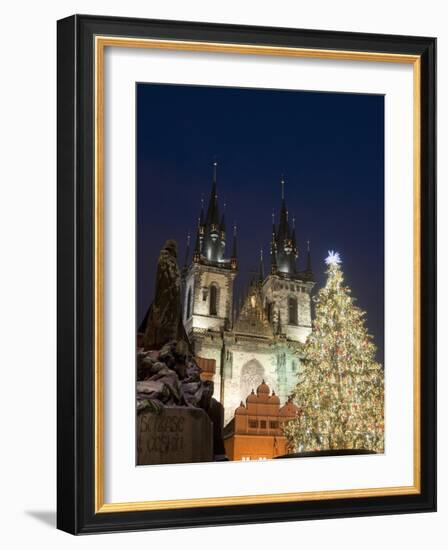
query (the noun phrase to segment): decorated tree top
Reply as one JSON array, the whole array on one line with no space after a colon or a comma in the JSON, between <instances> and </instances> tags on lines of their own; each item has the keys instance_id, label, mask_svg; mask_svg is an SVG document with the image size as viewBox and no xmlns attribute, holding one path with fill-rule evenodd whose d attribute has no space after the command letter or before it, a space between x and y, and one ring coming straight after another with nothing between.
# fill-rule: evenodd
<instances>
[{"instance_id":1,"label":"decorated tree top","mask_svg":"<svg viewBox=\"0 0 448 550\"><path fill-rule=\"evenodd\" d=\"M341 258L339 253L334 251L329 251L328 254L327 258L325 259L325 263L329 266L337 266L341 264Z\"/></svg>"}]
</instances>

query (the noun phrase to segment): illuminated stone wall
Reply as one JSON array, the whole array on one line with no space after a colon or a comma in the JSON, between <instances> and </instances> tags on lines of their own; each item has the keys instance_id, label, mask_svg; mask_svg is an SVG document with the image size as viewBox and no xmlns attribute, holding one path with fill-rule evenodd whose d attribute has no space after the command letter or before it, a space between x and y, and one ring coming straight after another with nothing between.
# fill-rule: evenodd
<instances>
[{"instance_id":1,"label":"illuminated stone wall","mask_svg":"<svg viewBox=\"0 0 448 550\"><path fill-rule=\"evenodd\" d=\"M184 292L184 305L183 307L185 328L189 334L193 329L218 330L228 328L229 321L232 317L233 291L233 283L236 273L228 269L193 263L185 277ZM216 315L210 315L210 297L211 293L210 289L213 284L217 290L217 310ZM189 296L191 300L190 305L188 303Z\"/></svg>"},{"instance_id":2,"label":"illuminated stone wall","mask_svg":"<svg viewBox=\"0 0 448 550\"><path fill-rule=\"evenodd\" d=\"M232 419L236 409L252 390L265 381L284 404L296 383L299 372L302 346L311 330L311 301L310 294L314 283L270 275L265 281L254 286L247 297L236 324L232 326L233 285L236 273L228 269L194 262L184 276L184 316L189 310L190 315L184 322L196 355L216 361L216 372L214 376L214 395L225 407L225 424ZM288 299L291 295L297 299L297 325L288 324ZM210 315L210 285L217 285L217 315ZM267 302L272 302L275 318L269 323L264 309ZM280 314L281 334L277 330L278 314ZM188 295L192 296L191 303L188 309Z\"/></svg>"}]
</instances>

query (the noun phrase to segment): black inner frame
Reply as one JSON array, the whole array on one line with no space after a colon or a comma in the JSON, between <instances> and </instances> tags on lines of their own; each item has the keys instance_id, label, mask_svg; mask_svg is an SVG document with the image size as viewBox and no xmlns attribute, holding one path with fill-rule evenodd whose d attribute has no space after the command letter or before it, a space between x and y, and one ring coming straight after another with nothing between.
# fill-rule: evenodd
<instances>
[{"instance_id":1,"label":"black inner frame","mask_svg":"<svg viewBox=\"0 0 448 550\"><path fill-rule=\"evenodd\" d=\"M57 527L72 534L134 530L347 517L436 511L436 152L436 90L436 42L434 38L261 27L76 15L58 22L58 74L57 78L58 98L58 168L58 283L57 306L58 321L57 432L58 437L57 478ZM233 43L420 55L421 60L421 387L421 494L296 502L255 504L94 514L94 186L94 35Z\"/></svg>"}]
</instances>

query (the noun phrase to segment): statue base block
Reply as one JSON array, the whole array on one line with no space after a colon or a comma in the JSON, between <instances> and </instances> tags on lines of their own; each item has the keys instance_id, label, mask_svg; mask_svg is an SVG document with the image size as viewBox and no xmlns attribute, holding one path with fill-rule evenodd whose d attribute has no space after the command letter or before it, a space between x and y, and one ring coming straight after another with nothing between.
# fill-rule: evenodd
<instances>
[{"instance_id":1,"label":"statue base block","mask_svg":"<svg viewBox=\"0 0 448 550\"><path fill-rule=\"evenodd\" d=\"M213 462L213 446L212 423L204 410L200 409L181 407L167 407L159 414L144 411L137 414L137 465L192 463L199 462Z\"/></svg>"}]
</instances>

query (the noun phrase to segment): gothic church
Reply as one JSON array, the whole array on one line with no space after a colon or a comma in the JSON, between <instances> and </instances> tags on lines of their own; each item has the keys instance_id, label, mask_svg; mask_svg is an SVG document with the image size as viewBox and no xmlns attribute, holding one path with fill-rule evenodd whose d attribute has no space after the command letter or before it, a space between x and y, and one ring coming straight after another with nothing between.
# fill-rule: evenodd
<instances>
[{"instance_id":1,"label":"gothic church","mask_svg":"<svg viewBox=\"0 0 448 550\"><path fill-rule=\"evenodd\" d=\"M206 210L201 209L194 249L191 255L188 248L183 273L183 305L184 325L197 356L216 360L216 373L214 378L215 396L225 407L225 425L232 419L235 410L246 397L264 381L284 405L297 379L303 345L311 330L311 292L315 283L311 265L309 246L307 252L305 269L301 271L296 267L299 256L294 224L290 223L284 195L284 184L282 180L282 196L278 226L272 221L272 233L270 245L270 272L265 275L261 255L259 274L252 279L248 291L241 304L236 304L234 293L235 280L238 274L237 236L236 227L233 228L231 242L228 242L224 216L220 216L217 194L216 162L214 169L211 193Z\"/></svg>"}]
</instances>

